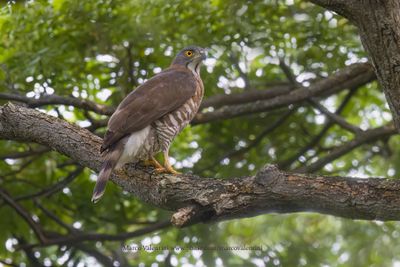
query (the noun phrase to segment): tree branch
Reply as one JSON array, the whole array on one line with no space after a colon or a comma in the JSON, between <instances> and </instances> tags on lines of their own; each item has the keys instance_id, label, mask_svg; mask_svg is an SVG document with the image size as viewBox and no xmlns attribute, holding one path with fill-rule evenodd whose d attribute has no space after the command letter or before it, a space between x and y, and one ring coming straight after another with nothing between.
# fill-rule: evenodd
<instances>
[{"instance_id":1,"label":"tree branch","mask_svg":"<svg viewBox=\"0 0 400 267\"><path fill-rule=\"evenodd\" d=\"M314 98L311 98L307 101L316 108L331 120L343 128L349 131L355 133L359 133L363 131L359 128L349 123L344 119L337 114L331 112L326 108L322 105L320 104L318 100ZM296 77L293 73L289 66L285 63L284 58L280 58L279 61L279 65L282 70L290 83L297 87L302 88L304 88L301 84L297 82Z\"/></svg>"},{"instance_id":2,"label":"tree branch","mask_svg":"<svg viewBox=\"0 0 400 267\"><path fill-rule=\"evenodd\" d=\"M26 257L29 261L30 262L30 266L43 267L45 267L45 265L43 265L35 255L33 250L29 248L25 248L27 249L23 249L24 253L25 253ZM27 244L26 240L24 238L20 237L21 238L17 238L18 242L18 244L25 245L23 244Z\"/></svg>"},{"instance_id":3,"label":"tree branch","mask_svg":"<svg viewBox=\"0 0 400 267\"><path fill-rule=\"evenodd\" d=\"M275 86L262 90L246 90L246 92L229 95L218 95L212 96L204 100L200 110L209 107L214 107L215 111L198 113L191 124L193 125L202 124L218 120L230 118L279 108L304 101L311 97L327 96L348 88L361 86L375 79L376 77L370 64L366 63L358 63L349 66L324 79L317 81L308 88L301 88L296 90L292 90L294 86L290 84ZM104 115L110 115L115 111L115 107L98 104L90 100L71 97L69 96L47 95L37 99L15 94L0 93L0 99L6 100L10 100L23 103L32 108L48 105L67 105ZM92 120L89 116L92 124L88 129L93 130L106 125L108 119L97 121Z\"/></svg>"},{"instance_id":4,"label":"tree branch","mask_svg":"<svg viewBox=\"0 0 400 267\"><path fill-rule=\"evenodd\" d=\"M32 98L21 95L15 94L4 93L0 93L0 99L14 101L23 103L27 105L28 107L33 108L40 107L48 105L64 105L73 106L84 110L91 111L104 115L111 115L115 110L115 108L104 105L98 104L92 101L84 99L72 97L72 96L47 95L38 98Z\"/></svg>"},{"instance_id":5,"label":"tree branch","mask_svg":"<svg viewBox=\"0 0 400 267\"><path fill-rule=\"evenodd\" d=\"M338 125L344 129L356 134L362 132L363 130L356 126L349 123L343 118L337 114L331 112L317 101L313 99L310 99L309 102L315 107L323 114Z\"/></svg>"},{"instance_id":6,"label":"tree branch","mask_svg":"<svg viewBox=\"0 0 400 267\"><path fill-rule=\"evenodd\" d=\"M40 147L34 150L30 150L21 152L17 152L8 154L0 155L0 160L9 159L16 159L28 157L33 156L40 155L49 151L50 151L50 149L46 147Z\"/></svg>"},{"instance_id":7,"label":"tree branch","mask_svg":"<svg viewBox=\"0 0 400 267\"><path fill-rule=\"evenodd\" d=\"M47 197L51 196L52 195L65 187L77 177L83 170L83 168L79 166L77 169L72 172L64 179L56 183L48 188L43 189L35 193L30 194L21 196L15 198L15 201L19 201L32 198L36 198L40 196Z\"/></svg>"},{"instance_id":8,"label":"tree branch","mask_svg":"<svg viewBox=\"0 0 400 267\"><path fill-rule=\"evenodd\" d=\"M334 123L329 116L328 120L323 129L310 141L302 148L289 158L277 164L280 168L285 169L291 165L301 156L305 154L308 151L317 145L322 138L334 124ZM349 102L355 93L358 88L352 88L348 93L340 105L335 112L335 114L339 115L343 110Z\"/></svg>"},{"instance_id":9,"label":"tree branch","mask_svg":"<svg viewBox=\"0 0 400 267\"><path fill-rule=\"evenodd\" d=\"M144 167L139 164L127 164L119 176L113 175L111 179L125 190L135 195L143 201L168 210L177 211L185 207L196 213L179 211L186 216L184 220L179 219L179 214L174 214L174 220L182 222L186 225L195 223L199 221L211 221L253 216L262 213L283 213L305 211L311 211L354 219L381 220L400 220L400 181L391 179L360 179L345 177L328 177L289 173L281 171L272 166L268 166L260 171L257 175L240 178L235 177L223 180L208 178L202 178L188 174L181 175L157 174L150 168ZM95 171L99 171L101 163L99 151L101 139L86 130L35 110L16 106L12 104L8 104L0 108L0 138L14 140L36 142L53 148ZM88 204L91 197L88 193Z\"/></svg>"},{"instance_id":10,"label":"tree branch","mask_svg":"<svg viewBox=\"0 0 400 267\"><path fill-rule=\"evenodd\" d=\"M80 243L81 244L74 244L74 247L95 258L100 263L105 267L113 267L115 266L113 260L109 257L99 251L98 249L92 248L91 247Z\"/></svg>"},{"instance_id":11,"label":"tree branch","mask_svg":"<svg viewBox=\"0 0 400 267\"><path fill-rule=\"evenodd\" d=\"M352 21L353 20L354 0L311 0L309 1L313 3L335 12L348 19Z\"/></svg>"},{"instance_id":12,"label":"tree branch","mask_svg":"<svg viewBox=\"0 0 400 267\"><path fill-rule=\"evenodd\" d=\"M261 133L258 134L254 140L250 141L248 145L239 149L234 149L229 151L225 153L221 156L217 158L214 162L207 166L197 171L197 173L200 173L206 170L208 170L212 169L220 163L223 159L227 158L231 158L236 156L241 155L249 151L253 148L257 146L263 139L266 136L275 130L287 120L297 109L298 108L292 108L294 109L289 109L279 118L275 121L270 124L267 124L266 126Z\"/></svg>"},{"instance_id":13,"label":"tree branch","mask_svg":"<svg viewBox=\"0 0 400 267\"><path fill-rule=\"evenodd\" d=\"M20 249L40 247L45 247L55 245L73 245L88 241L123 241L132 238L137 237L163 229L171 226L171 222L167 221L162 221L130 232L115 234L103 234L91 233L77 232L66 235L61 235L54 232L52 237L44 242L36 244L29 244L22 246L17 247Z\"/></svg>"},{"instance_id":14,"label":"tree branch","mask_svg":"<svg viewBox=\"0 0 400 267\"><path fill-rule=\"evenodd\" d=\"M354 139L348 142L343 144L329 152L328 155L320 159L308 166L306 166L295 169L296 172L314 172L322 168L327 164L340 157L346 154L352 150L364 144L388 137L393 135L397 132L393 125L388 125L390 126L381 127L369 130L363 132L358 134Z\"/></svg>"},{"instance_id":15,"label":"tree branch","mask_svg":"<svg viewBox=\"0 0 400 267\"><path fill-rule=\"evenodd\" d=\"M258 90L252 89L254 90L248 90L242 93L237 93L228 95L224 94L214 95L209 97L204 100L201 105L200 110L205 108L212 107L216 109L226 105L234 105L241 104L258 101L260 100L264 100L272 98L289 93L293 86L289 84L285 85L278 85L267 88L269 89Z\"/></svg>"},{"instance_id":16,"label":"tree branch","mask_svg":"<svg viewBox=\"0 0 400 267\"><path fill-rule=\"evenodd\" d=\"M47 239L44 234L39 224L34 221L30 215L25 210L22 206L13 200L9 194L4 190L0 188L0 197L11 207L26 221L33 231L41 243L43 243L47 242Z\"/></svg>"},{"instance_id":17,"label":"tree branch","mask_svg":"<svg viewBox=\"0 0 400 267\"><path fill-rule=\"evenodd\" d=\"M375 75L371 65L367 63L358 63L349 66L324 79L318 81L307 88L301 88L291 91L286 94L277 96L270 99L257 101L249 103L222 107L212 112L205 112L198 113L192 123L192 125L200 124L254 113L262 112L302 102L314 97L330 95L349 88L359 87L375 79Z\"/></svg>"},{"instance_id":18,"label":"tree branch","mask_svg":"<svg viewBox=\"0 0 400 267\"><path fill-rule=\"evenodd\" d=\"M10 266L13 267L18 267L21 265L13 263L11 260L12 259L4 259L6 260L0 259L0 263L8 267Z\"/></svg>"},{"instance_id":19,"label":"tree branch","mask_svg":"<svg viewBox=\"0 0 400 267\"><path fill-rule=\"evenodd\" d=\"M0 197L22 217L26 221L41 243L35 244L20 244L17 249L30 250L36 247L44 247L54 245L63 245L80 243L86 241L121 241L135 237L141 236L145 234L169 227L172 224L168 221L164 221L152 224L137 230L129 232L116 234L114 235L108 234L86 233L76 230L62 222L59 218L46 209L37 202L34 203L49 217L60 225L68 230L70 234L66 235L62 235L58 233L44 231L39 224L34 221L29 213L4 190L0 188Z\"/></svg>"}]
</instances>

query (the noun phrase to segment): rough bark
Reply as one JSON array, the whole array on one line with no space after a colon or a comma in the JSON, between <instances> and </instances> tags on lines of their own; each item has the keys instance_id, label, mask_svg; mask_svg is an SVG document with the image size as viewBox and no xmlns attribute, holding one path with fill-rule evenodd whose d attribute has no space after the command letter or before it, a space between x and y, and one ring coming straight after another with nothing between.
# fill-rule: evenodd
<instances>
[{"instance_id":1,"label":"rough bark","mask_svg":"<svg viewBox=\"0 0 400 267\"><path fill-rule=\"evenodd\" d=\"M310 2L312 2L325 8L335 12L346 18L350 20L354 17L354 9L353 11L355 1L349 0L310 0Z\"/></svg>"},{"instance_id":2,"label":"rough bark","mask_svg":"<svg viewBox=\"0 0 400 267\"><path fill-rule=\"evenodd\" d=\"M125 170L119 174L112 177L112 181L127 191L132 193L143 201L168 210L176 211L172 218L174 225L183 226L201 221L212 221L243 217L254 216L261 213L283 213L309 211L355 219L378 220L400 220L400 181L379 178L361 179L345 177L328 177L289 173L279 170L273 166L266 166L254 176L223 179L204 178L186 174L176 176L155 174L151 168L131 164L125 166ZM59 119L28 108L8 104L0 107L0 138L4 139L35 142L48 146L62 153L95 171L99 170L101 163L100 156L98 152L101 144L101 139L86 130ZM88 192L88 204L91 196Z\"/></svg>"},{"instance_id":3,"label":"rough bark","mask_svg":"<svg viewBox=\"0 0 400 267\"><path fill-rule=\"evenodd\" d=\"M378 80L384 90L386 98L389 104L395 123L397 129L400 130L400 1L396 0L391 0L381 1L372 0L363 2L362 6L360 3L359 8L366 9L370 12L365 12L357 18L357 24L360 31L360 35L363 45L370 56L372 60Z\"/></svg>"},{"instance_id":4,"label":"rough bark","mask_svg":"<svg viewBox=\"0 0 400 267\"><path fill-rule=\"evenodd\" d=\"M347 1L343 0L312 0L312 2L343 15L354 23L358 27L362 43L369 55L373 64L377 78L384 92L393 116L396 128L400 130L400 0L369 0L359 1L351 0Z\"/></svg>"}]
</instances>

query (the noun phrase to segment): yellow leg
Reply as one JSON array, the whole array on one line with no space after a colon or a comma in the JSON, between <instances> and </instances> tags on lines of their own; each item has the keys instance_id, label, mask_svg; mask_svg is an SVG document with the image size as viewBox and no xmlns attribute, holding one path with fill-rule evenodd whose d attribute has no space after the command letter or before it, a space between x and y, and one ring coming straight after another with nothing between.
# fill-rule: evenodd
<instances>
[{"instance_id":1,"label":"yellow leg","mask_svg":"<svg viewBox=\"0 0 400 267\"><path fill-rule=\"evenodd\" d=\"M151 166L157 169L164 169L164 167L152 156L151 155L150 159L144 161L144 165L147 166Z\"/></svg>"},{"instance_id":2,"label":"yellow leg","mask_svg":"<svg viewBox=\"0 0 400 267\"><path fill-rule=\"evenodd\" d=\"M169 161L169 150L163 152L164 160L164 167L167 173L176 174L174 175L178 174L182 174L180 173L175 170L174 170Z\"/></svg>"}]
</instances>

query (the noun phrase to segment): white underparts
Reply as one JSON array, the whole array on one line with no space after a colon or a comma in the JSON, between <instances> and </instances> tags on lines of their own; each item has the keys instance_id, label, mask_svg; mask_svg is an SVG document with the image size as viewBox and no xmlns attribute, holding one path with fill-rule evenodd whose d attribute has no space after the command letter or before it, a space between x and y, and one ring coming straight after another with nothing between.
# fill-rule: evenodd
<instances>
[{"instance_id":1,"label":"white underparts","mask_svg":"<svg viewBox=\"0 0 400 267\"><path fill-rule=\"evenodd\" d=\"M200 68L201 62L195 61L193 61L188 64L187 65L188 68L192 71L194 75L199 75L200 73Z\"/></svg>"},{"instance_id":2,"label":"white underparts","mask_svg":"<svg viewBox=\"0 0 400 267\"><path fill-rule=\"evenodd\" d=\"M125 147L124 145L124 150L120 158L116 167L116 168L120 168L121 167L126 163L134 161L136 156L141 149L149 135L150 131L150 126L148 126L138 131L131 134L126 142Z\"/></svg>"}]
</instances>

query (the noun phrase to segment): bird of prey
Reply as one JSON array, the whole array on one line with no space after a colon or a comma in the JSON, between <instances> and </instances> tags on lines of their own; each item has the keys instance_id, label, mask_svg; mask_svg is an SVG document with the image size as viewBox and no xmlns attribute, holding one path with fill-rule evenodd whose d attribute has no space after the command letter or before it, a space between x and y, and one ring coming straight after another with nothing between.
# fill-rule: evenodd
<instances>
[{"instance_id":1,"label":"bird of prey","mask_svg":"<svg viewBox=\"0 0 400 267\"><path fill-rule=\"evenodd\" d=\"M97 202L104 193L107 182L113 170L120 168L126 163L144 160L156 167L158 171L176 174L169 161L169 148L172 140L194 117L199 108L204 92L203 83L200 76L200 67L202 62L206 57L205 49L195 46L189 46L179 52L170 66L138 87L124 98L110 118L100 151L103 157L103 163L93 193L92 202ZM157 162L153 156L159 152L163 152L164 158L164 166Z\"/></svg>"}]
</instances>

